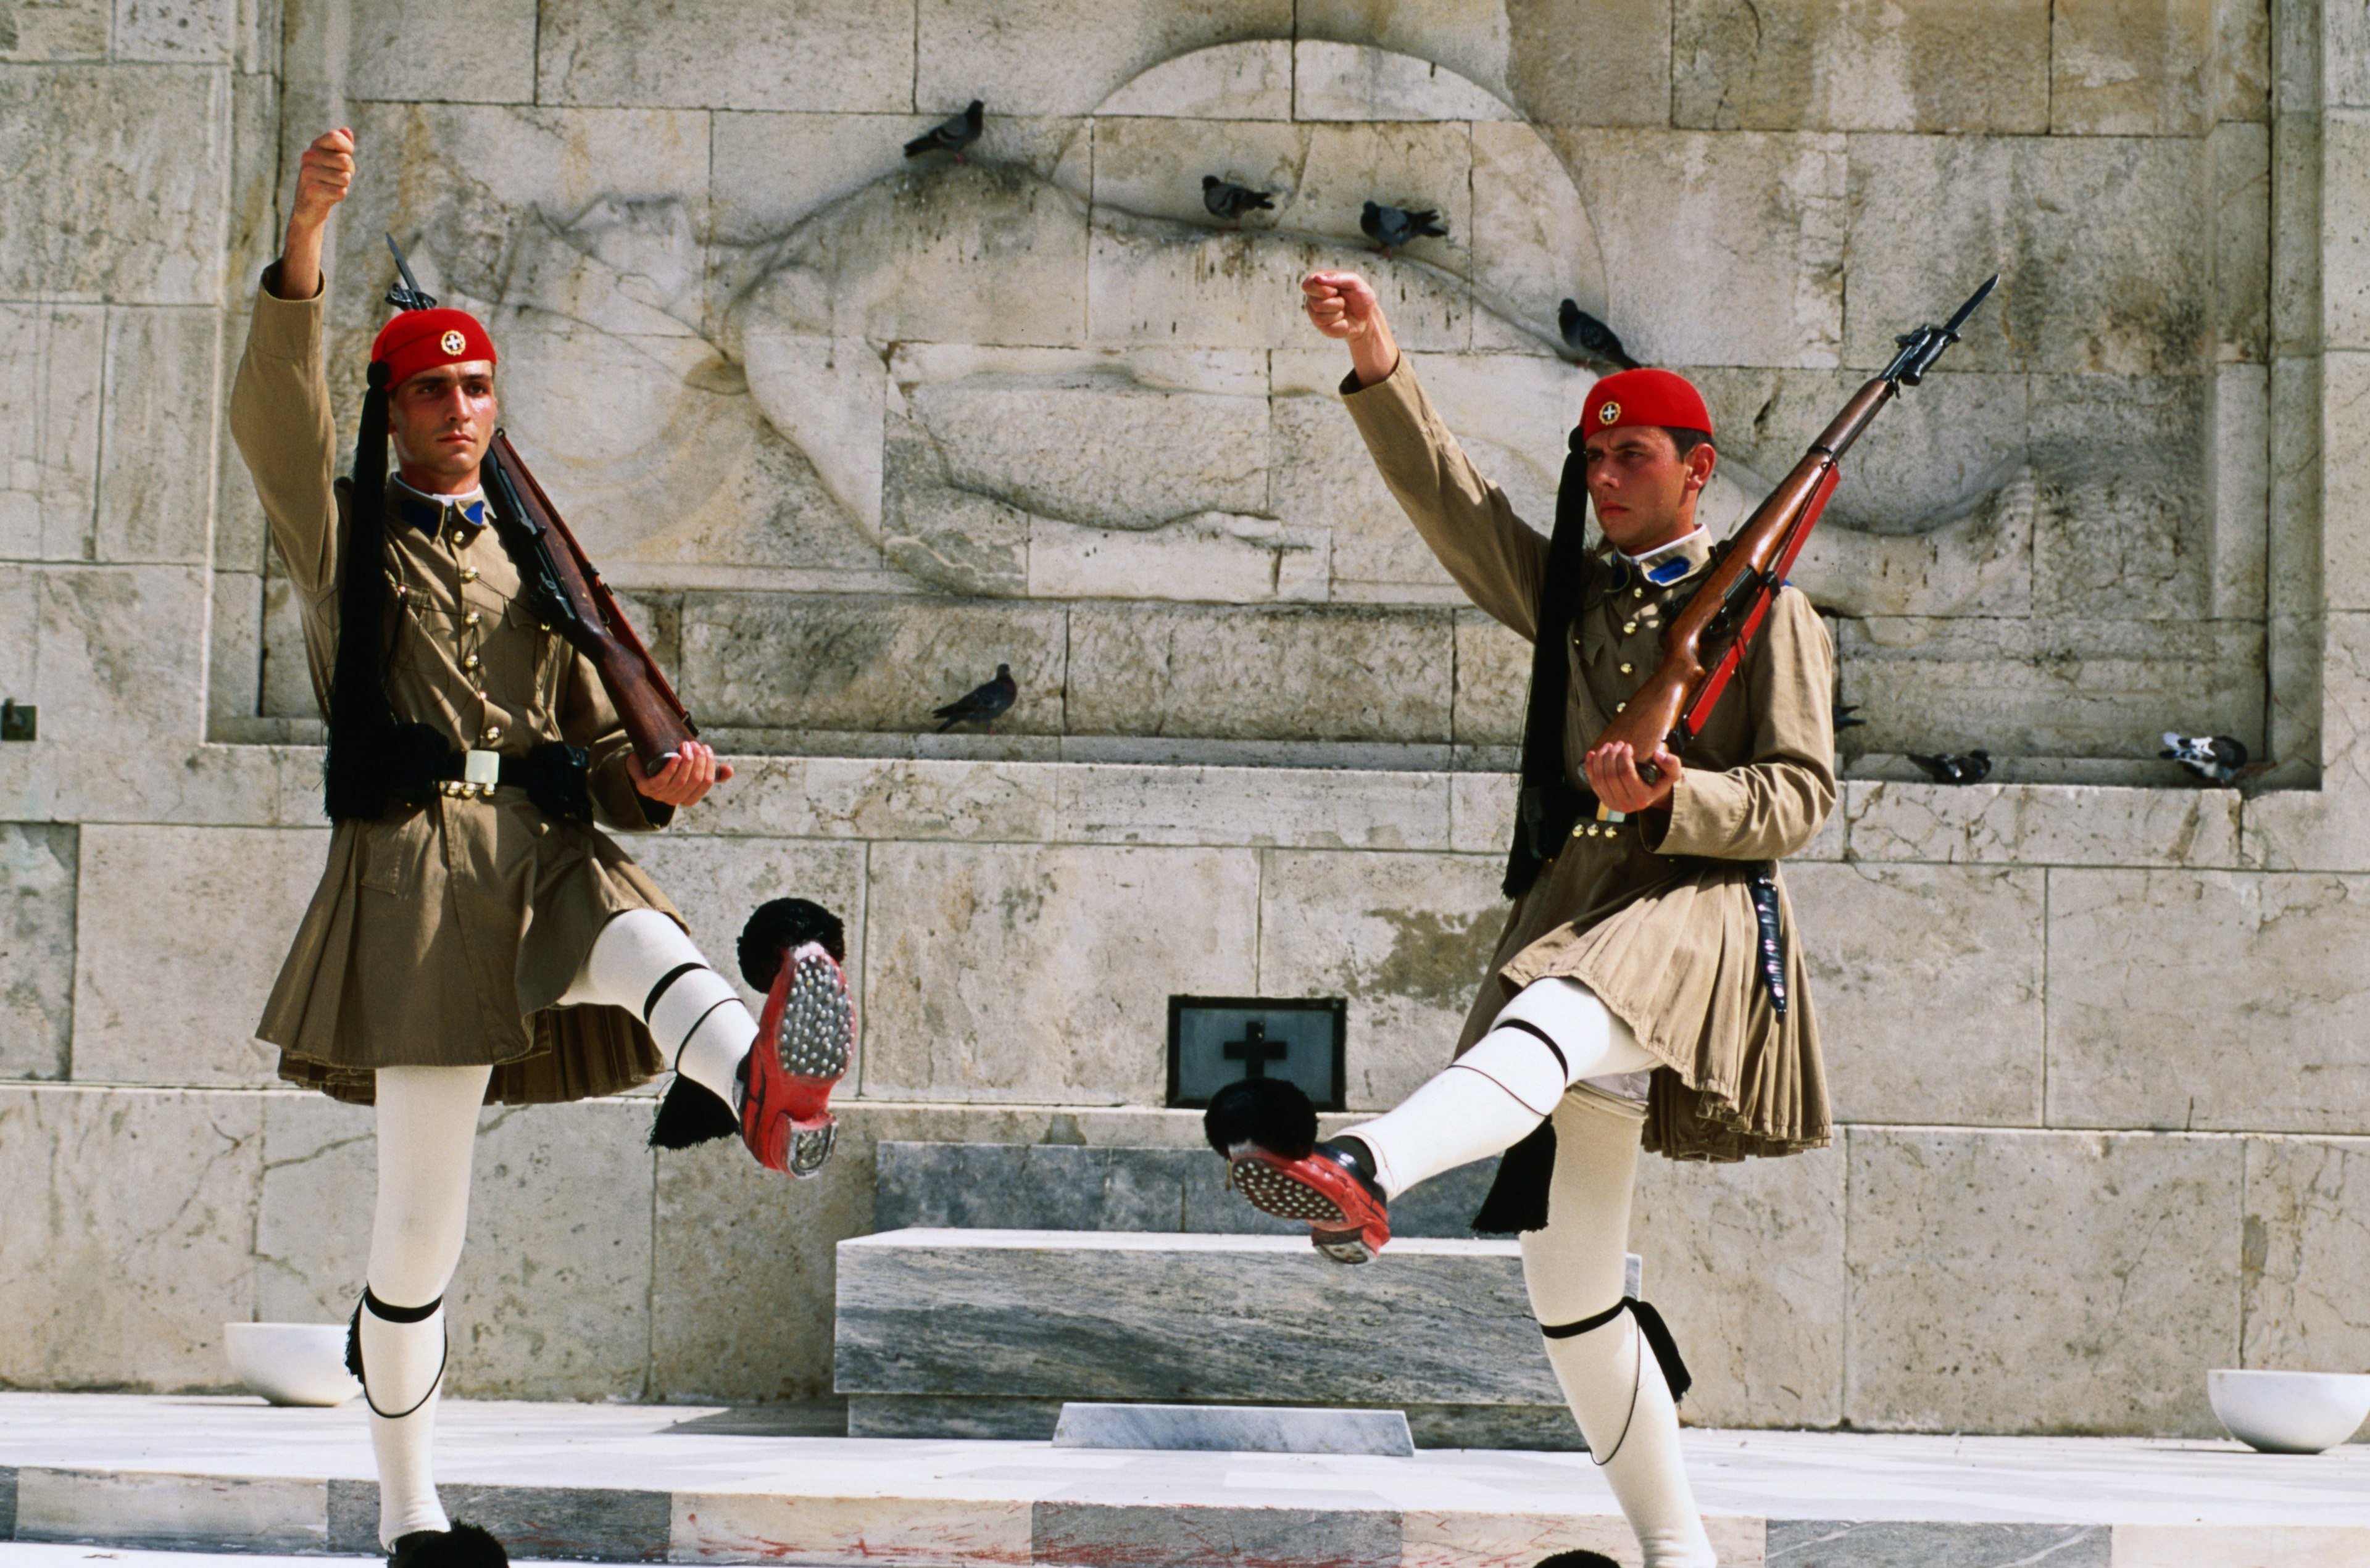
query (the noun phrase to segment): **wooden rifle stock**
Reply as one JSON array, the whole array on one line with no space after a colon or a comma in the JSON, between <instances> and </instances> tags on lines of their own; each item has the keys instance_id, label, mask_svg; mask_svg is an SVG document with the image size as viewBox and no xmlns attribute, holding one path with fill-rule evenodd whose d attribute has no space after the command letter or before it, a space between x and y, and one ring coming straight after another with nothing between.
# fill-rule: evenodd
<instances>
[{"instance_id":1,"label":"wooden rifle stock","mask_svg":"<svg viewBox=\"0 0 2370 1568\"><path fill-rule=\"evenodd\" d=\"M1996 273L1978 288L1944 326L1925 326L1896 338L1898 352L1887 368L1857 393L1788 475L1736 532L1720 561L1664 632L1662 662L1602 731L1595 744L1620 741L1632 747L1640 775L1651 784L1660 773L1644 760L1662 748L1678 754L1699 735L1840 478L1839 461L1901 385L1917 385L1999 280Z\"/></svg>"},{"instance_id":2,"label":"wooden rifle stock","mask_svg":"<svg viewBox=\"0 0 2370 1568\"><path fill-rule=\"evenodd\" d=\"M502 430L497 429L484 461L487 495L501 521L530 538L545 580L526 586L544 600L556 631L592 663L616 712L646 774L654 774L698 733L686 710L639 639L618 603Z\"/></svg>"}]
</instances>

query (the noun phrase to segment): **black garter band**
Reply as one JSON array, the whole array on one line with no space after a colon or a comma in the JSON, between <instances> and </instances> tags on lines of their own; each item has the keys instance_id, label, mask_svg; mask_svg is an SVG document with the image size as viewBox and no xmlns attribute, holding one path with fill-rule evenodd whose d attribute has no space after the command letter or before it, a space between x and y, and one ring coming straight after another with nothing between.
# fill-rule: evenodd
<instances>
[{"instance_id":1,"label":"black garter band","mask_svg":"<svg viewBox=\"0 0 2370 1568\"><path fill-rule=\"evenodd\" d=\"M685 974L709 967L703 963L687 962L679 965L662 976L648 993L642 1011L643 1023L647 1025L657 1005L673 985Z\"/></svg>"},{"instance_id":2,"label":"black garter band","mask_svg":"<svg viewBox=\"0 0 2370 1568\"><path fill-rule=\"evenodd\" d=\"M410 1409L398 1413L381 1412L368 1390L360 1346L359 1325L362 1312L366 1307L374 1317L389 1323L406 1324L421 1322L433 1314L443 1305L441 1295L424 1306L410 1308L391 1306L376 1297L367 1286L350 1322L346 1359L347 1369L363 1387L365 1403L374 1415L392 1420L402 1419L420 1410L437 1391L449 1360L450 1331L445 1333L438 1370L429 1389Z\"/></svg>"}]
</instances>

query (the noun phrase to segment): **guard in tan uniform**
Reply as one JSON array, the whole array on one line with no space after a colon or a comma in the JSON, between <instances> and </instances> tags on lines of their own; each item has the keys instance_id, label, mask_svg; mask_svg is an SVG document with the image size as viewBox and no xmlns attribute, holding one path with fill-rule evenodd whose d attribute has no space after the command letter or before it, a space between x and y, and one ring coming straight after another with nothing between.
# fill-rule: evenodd
<instances>
[{"instance_id":1,"label":"guard in tan uniform","mask_svg":"<svg viewBox=\"0 0 2370 1568\"><path fill-rule=\"evenodd\" d=\"M281 1047L281 1076L376 1108L378 1191L365 1287L350 1337L349 1362L364 1385L379 1471L381 1539L401 1568L500 1564L500 1544L441 1510L428 1459L446 1346L441 1302L465 1236L470 1159L479 1106L609 1095L674 1070L650 1140L672 1149L736 1133L772 1168L811 1175L831 1150L828 1092L846 1066L853 1019L837 964L845 949L837 920L804 900L778 899L758 910L741 939L742 974L768 998L761 1023L691 944L673 906L593 820L625 833L656 830L732 773L706 746L687 740L653 773L643 770L591 664L554 634L527 584L533 544L489 508L478 478L497 418L495 349L482 324L459 310L408 309L374 343L353 482L333 477L336 448L322 344L322 234L355 168L350 132L324 134L304 155L282 258L266 272L231 401L232 430L255 482L301 610L313 688L329 724L326 804L335 823L325 874L273 990L258 1034Z\"/></svg>"},{"instance_id":2,"label":"guard in tan uniform","mask_svg":"<svg viewBox=\"0 0 2370 1568\"><path fill-rule=\"evenodd\" d=\"M1466 458L1397 349L1373 288L1353 273L1316 272L1303 282L1311 321L1353 357L1342 395L1386 484L1437 556L1477 604L1535 645L1519 818L1505 884L1513 907L1451 1065L1388 1114L1320 1143L1313 1112L1271 1081L1234 1086L1213 1102L1207 1127L1248 1199L1271 1213L1308 1221L1318 1250L1342 1262L1365 1262L1388 1242L1387 1200L1446 1169L1506 1152L1477 1230L1520 1231L1530 1299L1579 1425L1626 1510L1650 1568L1700 1568L1715 1562L1679 1459L1675 1407L1687 1376L1659 1315L1622 1293L1629 1203L1639 1147L1679 1159L1730 1160L1822 1147L1831 1135L1814 1022L1778 862L1812 840L1834 803L1831 643L1801 593L1779 591L1732 684L1685 754L1640 757L1597 736L1660 663L1662 630L1703 580L1718 552L1694 513L1717 460L1703 399L1683 378L1659 369L1625 372L1596 383L1567 463L1553 542L1526 525ZM1591 503L1605 543L1582 545Z\"/></svg>"}]
</instances>

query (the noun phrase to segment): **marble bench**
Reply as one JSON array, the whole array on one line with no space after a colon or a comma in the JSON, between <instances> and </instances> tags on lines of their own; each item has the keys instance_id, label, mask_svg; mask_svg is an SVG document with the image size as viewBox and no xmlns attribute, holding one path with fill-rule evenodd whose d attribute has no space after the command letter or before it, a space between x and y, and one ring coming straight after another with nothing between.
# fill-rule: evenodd
<instances>
[{"instance_id":1,"label":"marble bench","mask_svg":"<svg viewBox=\"0 0 2370 1568\"><path fill-rule=\"evenodd\" d=\"M850 1436L1051 1438L1064 1401L1321 1405L1404 1410L1421 1448L1579 1448L1529 1311L1514 1241L1398 1237L1376 1263L1352 1269L1325 1262L1301 1236L1032 1229L965 1229L908 1226L837 1244L835 1384L848 1401Z\"/></svg>"}]
</instances>

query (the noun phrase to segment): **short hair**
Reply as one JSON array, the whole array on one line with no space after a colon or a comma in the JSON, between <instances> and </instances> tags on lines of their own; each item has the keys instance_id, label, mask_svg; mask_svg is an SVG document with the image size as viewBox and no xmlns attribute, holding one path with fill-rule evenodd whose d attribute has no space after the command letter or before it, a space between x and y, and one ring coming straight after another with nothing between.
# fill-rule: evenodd
<instances>
[{"instance_id":1,"label":"short hair","mask_svg":"<svg viewBox=\"0 0 2370 1568\"><path fill-rule=\"evenodd\" d=\"M1710 444L1713 439L1708 431L1675 427L1660 427L1673 440L1678 460L1685 462L1697 446Z\"/></svg>"}]
</instances>

